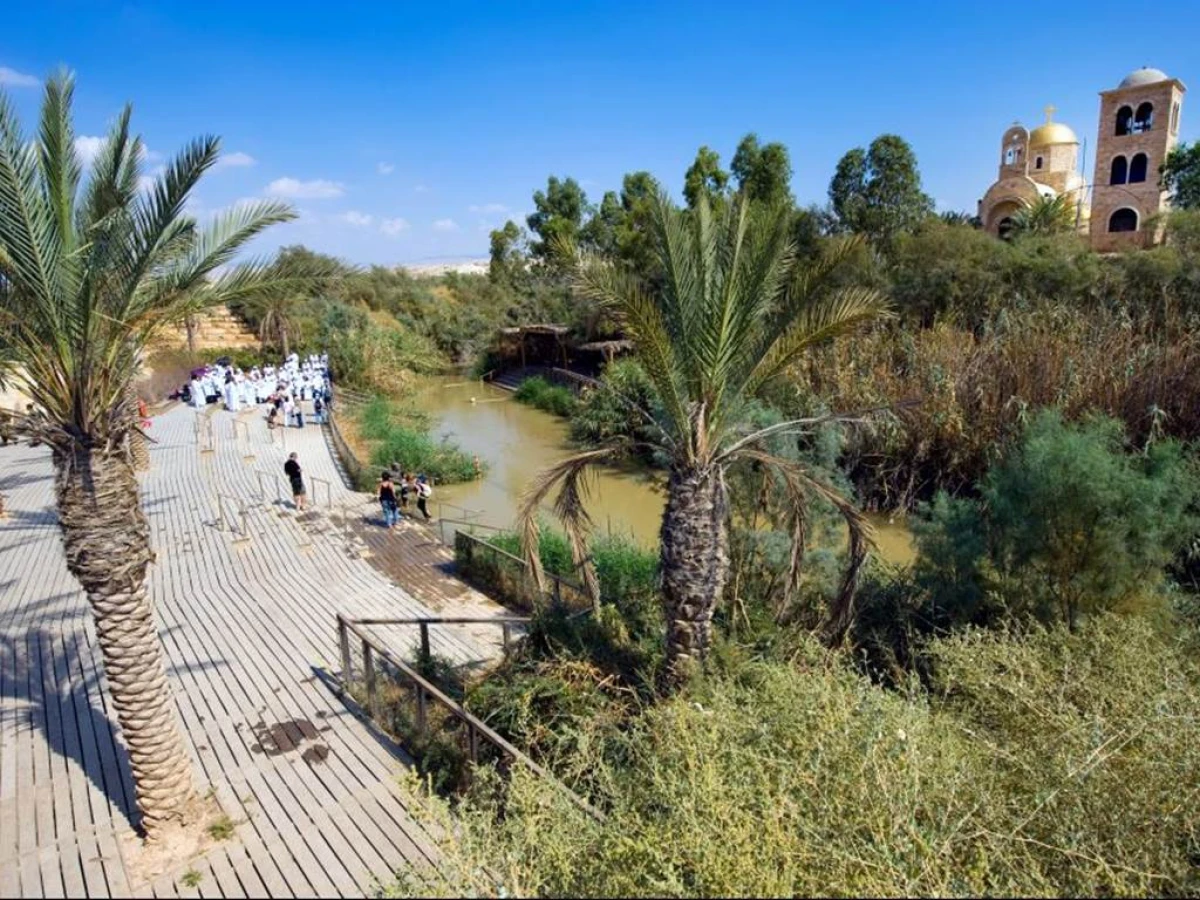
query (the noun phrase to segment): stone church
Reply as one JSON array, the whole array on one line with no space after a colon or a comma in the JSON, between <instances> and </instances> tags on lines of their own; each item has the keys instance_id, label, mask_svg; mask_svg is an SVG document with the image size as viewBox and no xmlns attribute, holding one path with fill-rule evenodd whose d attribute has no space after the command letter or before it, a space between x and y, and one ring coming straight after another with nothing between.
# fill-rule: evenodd
<instances>
[{"instance_id":1,"label":"stone church","mask_svg":"<svg viewBox=\"0 0 1200 900\"><path fill-rule=\"evenodd\" d=\"M1115 89L1102 91L1092 176L1090 183L1081 169L1080 140L1069 126L1052 120L1054 107L1046 108L1046 121L1031 131L1017 123L1003 134L998 178L979 202L978 213L983 228L993 235L1005 237L1017 212L1040 197L1069 196L1078 230L1088 236L1092 248L1102 253L1156 243L1162 236L1153 219L1167 208L1167 196L1158 186L1159 167L1178 142L1180 110L1186 88L1182 82L1154 68L1141 68L1127 75Z\"/></svg>"}]
</instances>

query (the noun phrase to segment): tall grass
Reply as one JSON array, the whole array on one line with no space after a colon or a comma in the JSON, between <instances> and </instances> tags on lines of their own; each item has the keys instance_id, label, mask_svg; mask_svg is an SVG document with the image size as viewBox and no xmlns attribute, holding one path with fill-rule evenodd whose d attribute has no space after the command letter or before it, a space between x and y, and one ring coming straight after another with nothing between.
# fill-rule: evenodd
<instances>
[{"instance_id":1,"label":"tall grass","mask_svg":"<svg viewBox=\"0 0 1200 900\"><path fill-rule=\"evenodd\" d=\"M844 462L865 499L884 508L907 507L943 488L956 493L979 480L1002 446L1013 438L1036 409L1055 405L1071 420L1095 410L1122 420L1137 447L1164 434L1190 441L1200 437L1200 333L1188 327L1164 331L1105 310L1088 310L1046 303L1030 310L1009 310L981 334L945 322L922 330L885 329L840 342L815 355L800 376L807 388L829 408L855 410L919 399L919 404L850 434Z\"/></svg>"}]
</instances>

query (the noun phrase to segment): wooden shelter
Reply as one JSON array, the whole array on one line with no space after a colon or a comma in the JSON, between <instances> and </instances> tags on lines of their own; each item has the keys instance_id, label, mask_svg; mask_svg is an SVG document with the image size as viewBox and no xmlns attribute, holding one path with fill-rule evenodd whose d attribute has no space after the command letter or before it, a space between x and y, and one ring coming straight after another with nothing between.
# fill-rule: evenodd
<instances>
[{"instance_id":1,"label":"wooden shelter","mask_svg":"<svg viewBox=\"0 0 1200 900\"><path fill-rule=\"evenodd\" d=\"M526 367L530 358L564 366L568 365L568 347L567 336L569 332L568 326L555 324L535 324L500 329L501 344L511 344L514 340L518 344L521 367Z\"/></svg>"}]
</instances>

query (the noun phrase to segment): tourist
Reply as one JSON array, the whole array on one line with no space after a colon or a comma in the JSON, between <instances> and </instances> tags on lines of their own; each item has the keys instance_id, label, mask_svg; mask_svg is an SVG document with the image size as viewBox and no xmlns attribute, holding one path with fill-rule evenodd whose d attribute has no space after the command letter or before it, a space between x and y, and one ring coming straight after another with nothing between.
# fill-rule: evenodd
<instances>
[{"instance_id":1,"label":"tourist","mask_svg":"<svg viewBox=\"0 0 1200 900\"><path fill-rule=\"evenodd\" d=\"M303 511L305 507L306 494L302 470L298 460L297 452L292 452L284 466L284 470L291 484L295 507L299 511Z\"/></svg>"},{"instance_id":2,"label":"tourist","mask_svg":"<svg viewBox=\"0 0 1200 900\"><path fill-rule=\"evenodd\" d=\"M303 428L304 424L302 401L297 398L294 408L294 423L296 428Z\"/></svg>"},{"instance_id":3,"label":"tourist","mask_svg":"<svg viewBox=\"0 0 1200 900\"><path fill-rule=\"evenodd\" d=\"M404 473L401 489L401 505L404 510L408 508L409 499L417 494L415 476L410 472Z\"/></svg>"},{"instance_id":4,"label":"tourist","mask_svg":"<svg viewBox=\"0 0 1200 900\"><path fill-rule=\"evenodd\" d=\"M324 405L321 397L318 393L314 398L313 403L313 413L314 423L319 425L324 423L323 413L324 409Z\"/></svg>"},{"instance_id":5,"label":"tourist","mask_svg":"<svg viewBox=\"0 0 1200 900\"><path fill-rule=\"evenodd\" d=\"M400 517L396 499L395 488L390 471L384 471L381 475L378 485L378 495L383 511L385 526L390 530L394 530L396 524Z\"/></svg>"},{"instance_id":6,"label":"tourist","mask_svg":"<svg viewBox=\"0 0 1200 900\"><path fill-rule=\"evenodd\" d=\"M424 474L418 476L416 484L417 504L418 510L423 514L426 521L432 518L427 508L426 503L432 494L432 488Z\"/></svg>"}]
</instances>

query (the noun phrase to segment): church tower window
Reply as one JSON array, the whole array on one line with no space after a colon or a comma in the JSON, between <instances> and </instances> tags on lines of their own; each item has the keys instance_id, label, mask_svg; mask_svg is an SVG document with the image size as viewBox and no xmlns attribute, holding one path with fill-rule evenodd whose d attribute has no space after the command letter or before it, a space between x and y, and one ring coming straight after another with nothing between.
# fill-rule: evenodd
<instances>
[{"instance_id":1,"label":"church tower window","mask_svg":"<svg viewBox=\"0 0 1200 900\"><path fill-rule=\"evenodd\" d=\"M1136 114L1134 118L1133 127L1134 133L1139 133L1151 131L1153 123L1153 105L1149 102L1144 102L1138 106Z\"/></svg>"},{"instance_id":2,"label":"church tower window","mask_svg":"<svg viewBox=\"0 0 1200 900\"><path fill-rule=\"evenodd\" d=\"M1176 102L1172 106L1171 129L1172 134L1178 134L1179 118L1180 104Z\"/></svg>"},{"instance_id":3,"label":"church tower window","mask_svg":"<svg viewBox=\"0 0 1200 900\"><path fill-rule=\"evenodd\" d=\"M1117 113L1115 135L1120 136L1131 134L1133 115L1133 109L1129 106L1121 106Z\"/></svg>"},{"instance_id":4,"label":"church tower window","mask_svg":"<svg viewBox=\"0 0 1200 900\"><path fill-rule=\"evenodd\" d=\"M1138 153L1131 159L1129 170L1129 183L1143 183L1147 180L1148 159L1146 153Z\"/></svg>"},{"instance_id":5,"label":"church tower window","mask_svg":"<svg viewBox=\"0 0 1200 900\"><path fill-rule=\"evenodd\" d=\"M1128 170L1127 161L1124 156L1117 156L1113 158L1111 165L1110 185L1119 185L1127 183Z\"/></svg>"},{"instance_id":6,"label":"church tower window","mask_svg":"<svg viewBox=\"0 0 1200 900\"><path fill-rule=\"evenodd\" d=\"M1138 215L1133 209L1125 208L1114 211L1110 218L1108 230L1110 233L1133 232L1137 231L1138 223Z\"/></svg>"},{"instance_id":7,"label":"church tower window","mask_svg":"<svg viewBox=\"0 0 1200 900\"><path fill-rule=\"evenodd\" d=\"M1035 160L1035 169L1040 170L1043 168L1043 157L1039 155Z\"/></svg>"}]
</instances>

